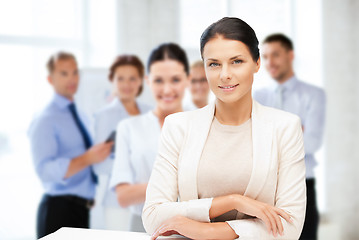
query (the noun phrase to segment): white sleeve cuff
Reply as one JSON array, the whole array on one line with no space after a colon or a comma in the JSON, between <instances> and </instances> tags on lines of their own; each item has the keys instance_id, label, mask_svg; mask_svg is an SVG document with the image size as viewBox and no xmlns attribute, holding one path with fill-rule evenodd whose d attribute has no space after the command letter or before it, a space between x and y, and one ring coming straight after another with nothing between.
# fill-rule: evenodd
<instances>
[{"instance_id":1,"label":"white sleeve cuff","mask_svg":"<svg viewBox=\"0 0 359 240\"><path fill-rule=\"evenodd\" d=\"M237 239L249 239L254 236L251 232L251 231L253 228L253 223L249 221L241 221L240 225L239 222L241 220L232 220L230 221L226 221L226 222L234 231L239 237Z\"/></svg>"},{"instance_id":2,"label":"white sleeve cuff","mask_svg":"<svg viewBox=\"0 0 359 240\"><path fill-rule=\"evenodd\" d=\"M116 186L120 184L125 183L133 184L132 177L130 173L126 172L119 172L121 173L116 173L116 174L111 176L109 185L108 187L110 191L115 191Z\"/></svg>"},{"instance_id":3,"label":"white sleeve cuff","mask_svg":"<svg viewBox=\"0 0 359 240\"><path fill-rule=\"evenodd\" d=\"M236 220L226 221L226 222L235 232L239 237L236 239L271 239L270 235L267 234L267 232L263 232L263 229L266 229L265 226L264 222L256 218L251 218L253 219L246 219Z\"/></svg>"},{"instance_id":4,"label":"white sleeve cuff","mask_svg":"<svg viewBox=\"0 0 359 240\"><path fill-rule=\"evenodd\" d=\"M210 222L209 211L211 207L213 198L206 198L202 199L197 199L188 201L187 204L188 205L186 209L186 217L187 217L193 220L203 222Z\"/></svg>"}]
</instances>

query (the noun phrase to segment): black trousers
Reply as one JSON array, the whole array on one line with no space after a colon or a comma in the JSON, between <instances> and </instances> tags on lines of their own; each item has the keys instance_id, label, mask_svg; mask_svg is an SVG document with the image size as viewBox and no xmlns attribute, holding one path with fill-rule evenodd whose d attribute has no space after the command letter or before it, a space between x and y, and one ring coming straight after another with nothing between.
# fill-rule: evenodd
<instances>
[{"instance_id":1,"label":"black trousers","mask_svg":"<svg viewBox=\"0 0 359 240\"><path fill-rule=\"evenodd\" d=\"M316 199L315 180L313 179L308 179L306 180L307 192L307 200L306 215L303 230L300 237L301 240L316 240L317 238L319 222L319 213L317 207Z\"/></svg>"},{"instance_id":2,"label":"black trousers","mask_svg":"<svg viewBox=\"0 0 359 240\"><path fill-rule=\"evenodd\" d=\"M82 204L82 199L77 197L71 196L54 196L44 195L40 203L37 214L37 238L40 238L54 232L62 227L70 227L85 228L89 228L89 209L85 203ZM83 199L83 202L87 201Z\"/></svg>"}]
</instances>

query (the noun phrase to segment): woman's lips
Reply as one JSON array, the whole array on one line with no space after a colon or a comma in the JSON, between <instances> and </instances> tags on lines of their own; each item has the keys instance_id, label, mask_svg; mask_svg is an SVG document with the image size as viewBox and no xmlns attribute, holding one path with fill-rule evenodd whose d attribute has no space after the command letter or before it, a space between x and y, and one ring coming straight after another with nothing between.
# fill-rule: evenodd
<instances>
[{"instance_id":1,"label":"woman's lips","mask_svg":"<svg viewBox=\"0 0 359 240\"><path fill-rule=\"evenodd\" d=\"M233 91L238 85L239 87L239 84L234 84L236 85L231 85L221 86L217 86L224 91L229 92L229 91Z\"/></svg>"},{"instance_id":2,"label":"woman's lips","mask_svg":"<svg viewBox=\"0 0 359 240\"><path fill-rule=\"evenodd\" d=\"M161 97L161 100L165 102L172 102L177 98L175 97Z\"/></svg>"}]
</instances>

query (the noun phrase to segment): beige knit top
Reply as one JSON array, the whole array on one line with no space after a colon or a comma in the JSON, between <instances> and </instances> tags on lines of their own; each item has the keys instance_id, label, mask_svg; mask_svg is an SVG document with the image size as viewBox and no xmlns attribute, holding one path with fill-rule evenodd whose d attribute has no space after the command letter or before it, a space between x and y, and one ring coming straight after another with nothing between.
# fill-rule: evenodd
<instances>
[{"instance_id":1,"label":"beige knit top","mask_svg":"<svg viewBox=\"0 0 359 240\"><path fill-rule=\"evenodd\" d=\"M252 151L253 147L252 140L252 123L251 119L238 126L223 125L214 117L199 163L197 180L199 198L207 198L220 196L237 193L243 195L249 182L251 176L253 157ZM236 219L237 211L232 211L215 219L215 221L224 221Z\"/></svg>"}]
</instances>

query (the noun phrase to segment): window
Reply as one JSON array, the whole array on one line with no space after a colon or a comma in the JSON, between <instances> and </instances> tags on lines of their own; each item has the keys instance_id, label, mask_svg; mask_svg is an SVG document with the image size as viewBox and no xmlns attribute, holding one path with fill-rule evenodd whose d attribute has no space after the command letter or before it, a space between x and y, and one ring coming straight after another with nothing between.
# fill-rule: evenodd
<instances>
[{"instance_id":1,"label":"window","mask_svg":"<svg viewBox=\"0 0 359 240\"><path fill-rule=\"evenodd\" d=\"M0 1L0 62L1 66L0 77L0 107L1 111L0 126L0 189L2 189L0 209L1 214L0 223L0 239L35 239L36 212L43 190L40 182L34 171L27 135L27 131L33 118L48 102L53 95L53 91L46 79L47 75L45 65L50 55L57 51L62 50L72 52L77 58L80 68L94 68L108 67L116 52L116 13L115 0L109 1L82 0L77 1L69 0L16 0L12 1Z\"/></svg>"}]
</instances>

